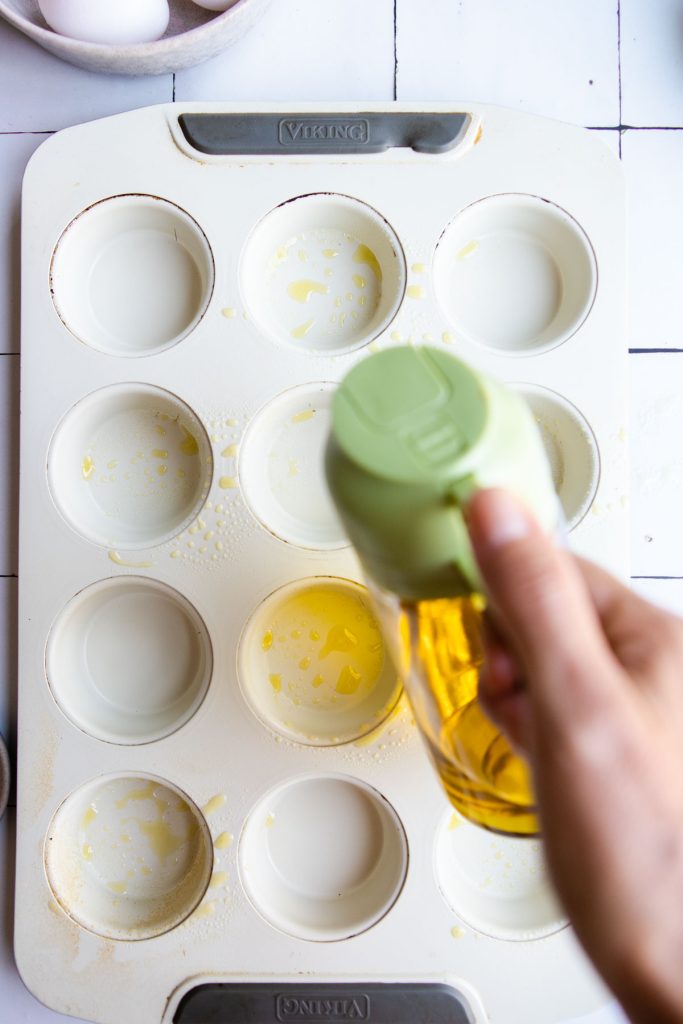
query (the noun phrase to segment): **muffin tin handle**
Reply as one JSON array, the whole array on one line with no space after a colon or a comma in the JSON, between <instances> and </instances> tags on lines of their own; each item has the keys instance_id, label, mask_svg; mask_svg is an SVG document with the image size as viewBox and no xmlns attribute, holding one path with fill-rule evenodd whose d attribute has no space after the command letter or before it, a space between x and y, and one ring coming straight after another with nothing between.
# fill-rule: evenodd
<instances>
[{"instance_id":1,"label":"muffin tin handle","mask_svg":"<svg viewBox=\"0 0 683 1024\"><path fill-rule=\"evenodd\" d=\"M188 143L201 153L216 156L235 154L245 155L378 153L394 148L410 148L419 153L436 154L450 151L464 139L471 122L471 114L455 112L360 112L327 114L321 113L248 113L182 113L178 119L180 128Z\"/></svg>"},{"instance_id":2,"label":"muffin tin handle","mask_svg":"<svg viewBox=\"0 0 683 1024\"><path fill-rule=\"evenodd\" d=\"M372 1021L376 1024L474 1024L475 1016L464 996L450 985L434 983L340 984L297 985L212 983L196 986L183 997L173 1019L174 1024L276 1024L282 1022L332 1020Z\"/></svg>"}]
</instances>

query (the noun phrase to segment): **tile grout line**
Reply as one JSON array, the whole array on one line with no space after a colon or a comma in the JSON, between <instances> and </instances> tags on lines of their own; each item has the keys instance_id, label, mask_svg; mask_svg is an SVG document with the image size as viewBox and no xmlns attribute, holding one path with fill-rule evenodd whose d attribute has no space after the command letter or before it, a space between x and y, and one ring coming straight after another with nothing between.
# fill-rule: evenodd
<instances>
[{"instance_id":1,"label":"tile grout line","mask_svg":"<svg viewBox=\"0 0 683 1024\"><path fill-rule=\"evenodd\" d=\"M397 12L398 0L394 0L393 5L393 50L394 58L393 81L393 100L397 101L398 64L397 39Z\"/></svg>"},{"instance_id":2,"label":"tile grout line","mask_svg":"<svg viewBox=\"0 0 683 1024\"><path fill-rule=\"evenodd\" d=\"M619 125L620 127L618 141L618 150L619 158L622 159L622 80L621 57L621 0L617 0L617 40L618 62L618 95L619 117Z\"/></svg>"}]
</instances>

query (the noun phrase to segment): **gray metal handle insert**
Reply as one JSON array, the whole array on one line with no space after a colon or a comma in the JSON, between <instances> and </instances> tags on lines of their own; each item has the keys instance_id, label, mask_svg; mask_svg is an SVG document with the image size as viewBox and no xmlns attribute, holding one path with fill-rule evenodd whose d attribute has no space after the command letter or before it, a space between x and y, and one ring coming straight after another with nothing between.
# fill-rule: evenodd
<instances>
[{"instance_id":1,"label":"gray metal handle insert","mask_svg":"<svg viewBox=\"0 0 683 1024\"><path fill-rule=\"evenodd\" d=\"M470 114L446 112L367 112L354 114L292 113L287 114L187 113L179 115L179 125L187 141L198 151L209 155L344 154L378 153L393 148L410 148L419 153L438 154L452 150L464 136L470 121Z\"/></svg>"},{"instance_id":2,"label":"gray metal handle insert","mask_svg":"<svg viewBox=\"0 0 683 1024\"><path fill-rule=\"evenodd\" d=\"M331 1022L366 1021L372 1024L473 1024L474 1016L464 996L447 984L354 984L238 984L217 983L200 985L190 990L183 998L174 1016L174 1024L280 1024L305 1020L309 1024L327 1024Z\"/></svg>"}]
</instances>

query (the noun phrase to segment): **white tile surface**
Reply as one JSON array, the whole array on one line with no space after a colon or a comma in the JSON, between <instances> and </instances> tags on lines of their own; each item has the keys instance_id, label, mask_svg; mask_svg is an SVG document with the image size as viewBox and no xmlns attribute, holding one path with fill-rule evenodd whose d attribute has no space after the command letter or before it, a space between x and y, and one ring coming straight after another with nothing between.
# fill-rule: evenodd
<instances>
[{"instance_id":1,"label":"white tile surface","mask_svg":"<svg viewBox=\"0 0 683 1024\"><path fill-rule=\"evenodd\" d=\"M324 0L275 0L260 23L228 51L203 65L176 74L176 99L181 100L217 100L277 98L306 99L391 99L393 92L394 53L393 48L393 0Z\"/></svg>"},{"instance_id":2,"label":"white tile surface","mask_svg":"<svg viewBox=\"0 0 683 1024\"><path fill-rule=\"evenodd\" d=\"M0 135L0 223L0 325L0 353L19 352L19 290L20 268L19 264L20 222L20 201L21 183L25 167L31 155L47 136L38 134Z\"/></svg>"},{"instance_id":3,"label":"white tile surface","mask_svg":"<svg viewBox=\"0 0 683 1024\"><path fill-rule=\"evenodd\" d=\"M66 126L134 108L171 100L172 94L172 75L136 79L96 74L79 69L49 54L0 18L0 132L54 131Z\"/></svg>"},{"instance_id":4,"label":"white tile surface","mask_svg":"<svg viewBox=\"0 0 683 1024\"><path fill-rule=\"evenodd\" d=\"M622 137L622 151L628 186L630 314L629 347L683 347L683 291L681 287L681 269L683 265L683 203L681 199L681 178L683 170L683 131L626 131Z\"/></svg>"},{"instance_id":5,"label":"white tile surface","mask_svg":"<svg viewBox=\"0 0 683 1024\"><path fill-rule=\"evenodd\" d=\"M622 123L632 125L683 126L683 8L678 0L621 0Z\"/></svg>"},{"instance_id":6,"label":"white tile surface","mask_svg":"<svg viewBox=\"0 0 683 1024\"><path fill-rule=\"evenodd\" d=\"M574 0L570 3L549 3L545 0L480 0L473 2L438 0L422 3L411 0L398 0L398 99L446 99L486 101L586 125L618 125L618 86L617 5L591 0Z\"/></svg>"},{"instance_id":7,"label":"white tile surface","mask_svg":"<svg viewBox=\"0 0 683 1024\"><path fill-rule=\"evenodd\" d=\"M632 581L633 589L642 596L653 603L658 605L683 618L683 579L637 579Z\"/></svg>"},{"instance_id":8,"label":"white tile surface","mask_svg":"<svg viewBox=\"0 0 683 1024\"><path fill-rule=\"evenodd\" d=\"M631 406L630 431L631 477L632 575L683 575L683 532L680 527L683 501L683 354L644 354L631 357Z\"/></svg>"}]
</instances>

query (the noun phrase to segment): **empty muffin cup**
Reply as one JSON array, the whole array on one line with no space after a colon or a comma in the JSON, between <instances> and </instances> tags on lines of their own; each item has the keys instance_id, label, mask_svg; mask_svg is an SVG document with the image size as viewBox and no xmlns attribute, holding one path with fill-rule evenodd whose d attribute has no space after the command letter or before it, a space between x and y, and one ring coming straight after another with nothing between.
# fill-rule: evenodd
<instances>
[{"instance_id":1,"label":"empty muffin cup","mask_svg":"<svg viewBox=\"0 0 683 1024\"><path fill-rule=\"evenodd\" d=\"M171 202L149 195L123 195L105 199L86 209L68 225L59 240L52 256L50 284L56 309L64 324L79 340L102 352L122 356L152 355L174 345L190 333L202 317L210 300L214 283L214 263L210 246L201 228L186 212Z\"/></svg>"},{"instance_id":2,"label":"empty muffin cup","mask_svg":"<svg viewBox=\"0 0 683 1024\"><path fill-rule=\"evenodd\" d=\"M472 824L455 812L448 811L438 830L435 846L435 871L439 887L448 905L464 922L476 930L491 937L510 940L532 940L545 937L563 928L567 923L555 896L545 868L541 843L536 840L495 835Z\"/></svg>"},{"instance_id":3,"label":"empty muffin cup","mask_svg":"<svg viewBox=\"0 0 683 1024\"><path fill-rule=\"evenodd\" d=\"M82 927L105 938L124 940L148 939L170 931L190 915L202 899L209 882L213 862L212 843L208 828L196 805L171 783L151 776L108 775L93 780L72 793L57 810L51 822L45 845L45 864L48 881L54 897L67 914Z\"/></svg>"},{"instance_id":4,"label":"empty muffin cup","mask_svg":"<svg viewBox=\"0 0 683 1024\"><path fill-rule=\"evenodd\" d=\"M257 607L243 631L238 651L238 676L245 699L258 718L273 731L302 744L324 746L350 742L374 730L392 710L402 692L396 673L385 647L365 586L337 577L314 577L293 582L278 589Z\"/></svg>"},{"instance_id":5,"label":"empty muffin cup","mask_svg":"<svg viewBox=\"0 0 683 1024\"><path fill-rule=\"evenodd\" d=\"M77 594L61 613L51 631L46 652L46 673L53 696L68 718L79 728L101 740L122 744L140 744L160 739L177 730L194 715L206 693L212 672L212 650L206 627L194 607L178 592L160 582L136 577L118 577L96 583Z\"/></svg>"},{"instance_id":6,"label":"empty muffin cup","mask_svg":"<svg viewBox=\"0 0 683 1024\"><path fill-rule=\"evenodd\" d=\"M531 195L505 194L485 198L462 210L445 230L436 248L433 267L436 296L448 320L462 339L511 355L528 355L548 350L567 340L583 323L593 304L597 283L597 265L591 243L580 225L560 207Z\"/></svg>"},{"instance_id":7,"label":"empty muffin cup","mask_svg":"<svg viewBox=\"0 0 683 1024\"><path fill-rule=\"evenodd\" d=\"M296 938L318 941L342 940L367 930L389 911L401 891L407 870L408 850L405 833L396 812L380 793L360 781L343 775L306 776L285 783L268 793L251 812L242 833L239 850L239 866L242 883L254 907L271 925Z\"/></svg>"},{"instance_id":8,"label":"empty muffin cup","mask_svg":"<svg viewBox=\"0 0 683 1024\"><path fill-rule=\"evenodd\" d=\"M404 294L406 277L405 260L398 238L387 222L372 208L347 196L325 193L298 197L279 206L264 217L249 237L242 255L240 273L243 298L250 315L261 331L273 340L302 351L333 355L354 350L376 338L394 318Z\"/></svg>"},{"instance_id":9,"label":"empty muffin cup","mask_svg":"<svg viewBox=\"0 0 683 1024\"><path fill-rule=\"evenodd\" d=\"M538 425L552 473L554 484L563 510L567 528L571 530L579 524L594 501L600 477L600 457L596 438L588 422L578 409L565 398L549 389L537 385L519 384L515 388L529 404Z\"/></svg>"},{"instance_id":10,"label":"empty muffin cup","mask_svg":"<svg viewBox=\"0 0 683 1024\"><path fill-rule=\"evenodd\" d=\"M342 547L348 543L328 491L324 468L324 453L330 425L330 411L334 385L326 383L314 383L295 387L277 396L258 412L248 427L240 446L238 467L240 484L246 501L255 517L266 529L287 542L304 548L331 549Z\"/></svg>"},{"instance_id":11,"label":"empty muffin cup","mask_svg":"<svg viewBox=\"0 0 683 1024\"><path fill-rule=\"evenodd\" d=\"M203 504L211 482L212 458L209 440L197 416L174 394L146 384L121 384L104 388L87 396L69 411L54 433L48 456L49 486L57 508L74 529L93 542L104 546L134 549L160 544L181 532L190 523Z\"/></svg>"}]
</instances>

